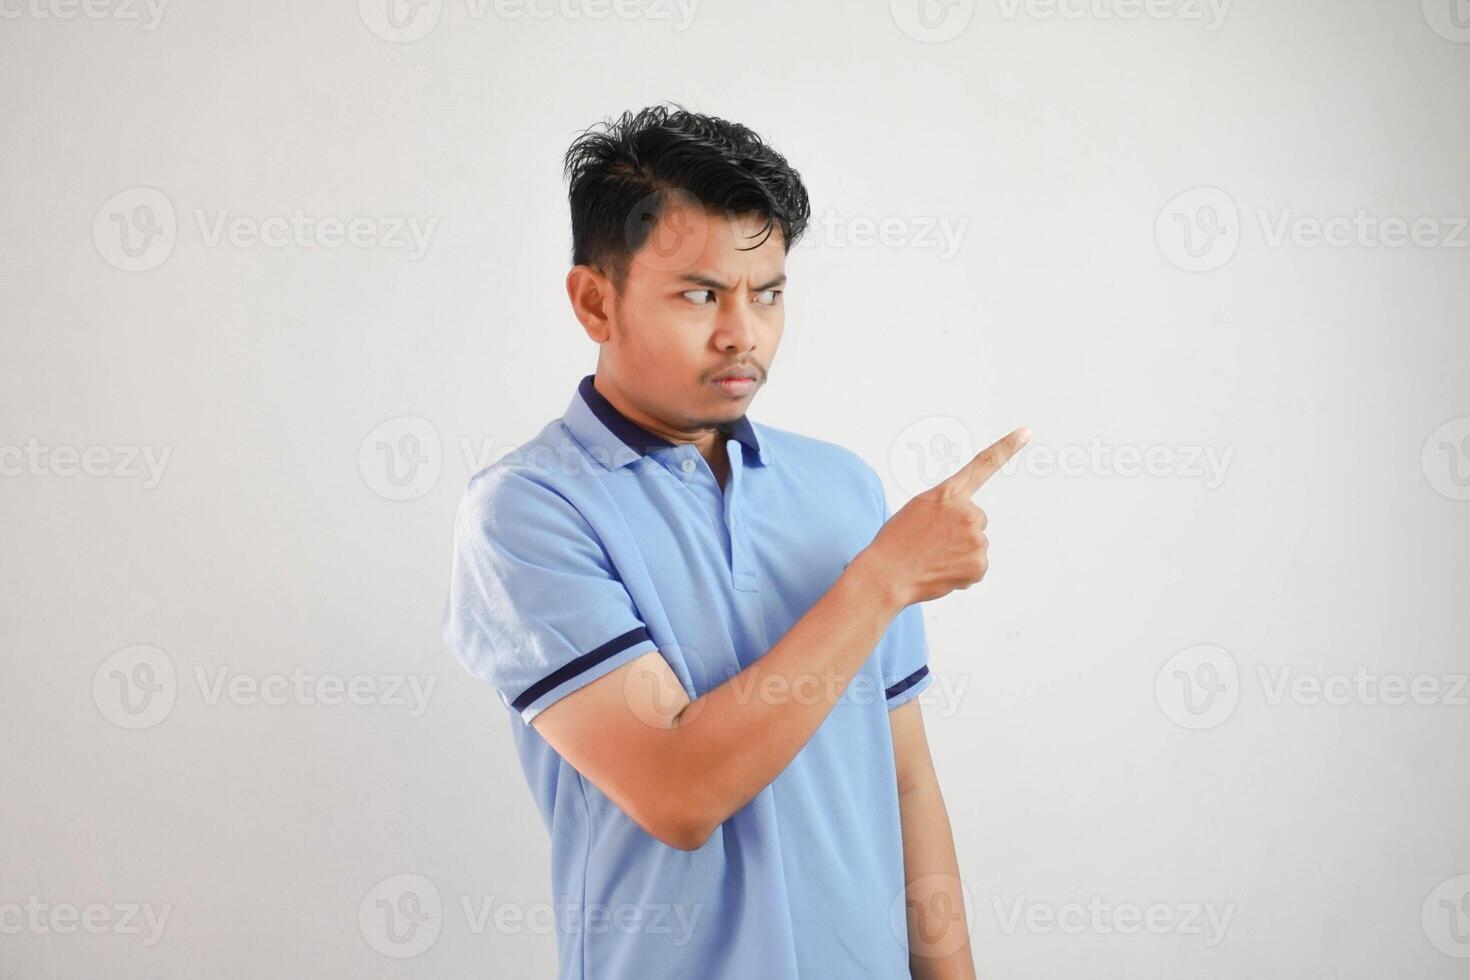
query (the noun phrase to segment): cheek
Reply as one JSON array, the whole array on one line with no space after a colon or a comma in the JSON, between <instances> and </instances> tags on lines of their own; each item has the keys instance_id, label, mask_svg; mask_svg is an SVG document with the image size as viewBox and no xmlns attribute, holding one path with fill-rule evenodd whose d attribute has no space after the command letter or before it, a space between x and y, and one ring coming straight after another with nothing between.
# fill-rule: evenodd
<instances>
[{"instance_id":1,"label":"cheek","mask_svg":"<svg viewBox=\"0 0 1470 980\"><path fill-rule=\"evenodd\" d=\"M680 317L666 312L660 318L647 321L640 325L638 341L640 356L646 363L671 369L703 364L708 361L707 351L711 341L711 332L699 324L687 322Z\"/></svg>"},{"instance_id":2,"label":"cheek","mask_svg":"<svg viewBox=\"0 0 1470 980\"><path fill-rule=\"evenodd\" d=\"M773 322L766 335L766 345L769 351L773 353L779 347L784 331L784 312L782 314L773 318Z\"/></svg>"},{"instance_id":3,"label":"cheek","mask_svg":"<svg viewBox=\"0 0 1470 980\"><path fill-rule=\"evenodd\" d=\"M656 362L667 356L669 346L681 333L677 319L667 310L652 302L640 303L629 303L624 308L622 323L624 343L641 361Z\"/></svg>"}]
</instances>

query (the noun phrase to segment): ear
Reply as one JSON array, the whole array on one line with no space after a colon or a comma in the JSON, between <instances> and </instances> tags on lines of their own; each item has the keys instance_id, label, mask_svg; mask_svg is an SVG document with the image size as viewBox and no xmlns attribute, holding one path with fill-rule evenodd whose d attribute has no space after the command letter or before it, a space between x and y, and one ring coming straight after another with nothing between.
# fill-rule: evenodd
<instances>
[{"instance_id":1,"label":"ear","mask_svg":"<svg viewBox=\"0 0 1470 980\"><path fill-rule=\"evenodd\" d=\"M592 340L598 343L606 342L610 338L612 312L615 298L612 283L606 276L591 266L577 265L570 270L566 279L566 288L574 313Z\"/></svg>"}]
</instances>

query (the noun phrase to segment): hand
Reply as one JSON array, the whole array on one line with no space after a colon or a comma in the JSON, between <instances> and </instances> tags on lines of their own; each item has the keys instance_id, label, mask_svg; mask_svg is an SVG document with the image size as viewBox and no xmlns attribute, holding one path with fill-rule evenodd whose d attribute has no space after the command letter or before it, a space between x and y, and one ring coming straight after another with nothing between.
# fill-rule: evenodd
<instances>
[{"instance_id":1,"label":"hand","mask_svg":"<svg viewBox=\"0 0 1470 980\"><path fill-rule=\"evenodd\" d=\"M915 496L885 523L871 544L859 556L892 588L904 605L935 599L957 589L966 589L982 579L988 570L987 514L969 498L1030 440L1030 430L1022 426L985 449L948 478Z\"/></svg>"}]
</instances>

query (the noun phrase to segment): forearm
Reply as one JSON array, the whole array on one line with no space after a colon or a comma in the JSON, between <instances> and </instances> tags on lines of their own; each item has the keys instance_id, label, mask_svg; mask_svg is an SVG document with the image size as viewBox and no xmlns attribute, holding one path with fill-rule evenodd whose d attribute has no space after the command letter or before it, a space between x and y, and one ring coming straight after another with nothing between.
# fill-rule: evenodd
<instances>
[{"instance_id":1,"label":"forearm","mask_svg":"<svg viewBox=\"0 0 1470 980\"><path fill-rule=\"evenodd\" d=\"M701 839L748 802L782 772L823 722L906 602L889 586L885 575L858 555L834 584L763 656L737 675L688 704L673 724L671 751L664 756L676 770L671 774L686 790L686 803L703 833Z\"/></svg>"},{"instance_id":2,"label":"forearm","mask_svg":"<svg viewBox=\"0 0 1470 980\"><path fill-rule=\"evenodd\" d=\"M937 779L930 771L899 795L906 885L906 904L910 952L910 975L916 980L975 980L975 972L951 826Z\"/></svg>"}]
</instances>

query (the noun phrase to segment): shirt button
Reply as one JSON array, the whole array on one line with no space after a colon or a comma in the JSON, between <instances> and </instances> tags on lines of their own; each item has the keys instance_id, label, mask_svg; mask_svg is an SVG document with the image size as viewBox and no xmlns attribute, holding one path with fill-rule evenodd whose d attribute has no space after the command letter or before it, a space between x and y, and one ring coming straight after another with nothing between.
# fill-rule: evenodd
<instances>
[{"instance_id":1,"label":"shirt button","mask_svg":"<svg viewBox=\"0 0 1470 980\"><path fill-rule=\"evenodd\" d=\"M695 469L696 465L695 461L692 459L686 459L681 462L681 467L686 473L691 472Z\"/></svg>"}]
</instances>

